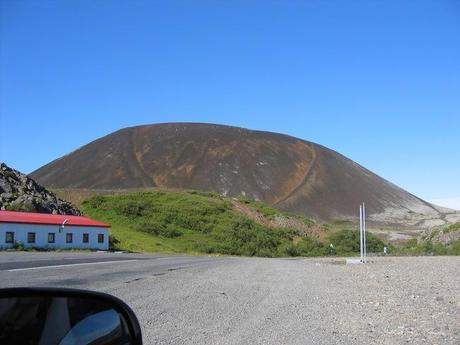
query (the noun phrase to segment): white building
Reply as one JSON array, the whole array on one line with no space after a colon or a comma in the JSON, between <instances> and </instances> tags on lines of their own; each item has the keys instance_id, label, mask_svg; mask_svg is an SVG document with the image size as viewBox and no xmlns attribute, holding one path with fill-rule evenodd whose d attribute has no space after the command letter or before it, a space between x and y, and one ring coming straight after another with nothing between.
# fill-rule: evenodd
<instances>
[{"instance_id":1,"label":"white building","mask_svg":"<svg viewBox=\"0 0 460 345\"><path fill-rule=\"evenodd\" d=\"M27 249L32 247L49 249L68 248L108 250L109 246L109 234L108 229L110 225L81 216L61 215L56 215L39 213L0 211L0 249L6 249L14 247L15 243L22 243Z\"/></svg>"}]
</instances>

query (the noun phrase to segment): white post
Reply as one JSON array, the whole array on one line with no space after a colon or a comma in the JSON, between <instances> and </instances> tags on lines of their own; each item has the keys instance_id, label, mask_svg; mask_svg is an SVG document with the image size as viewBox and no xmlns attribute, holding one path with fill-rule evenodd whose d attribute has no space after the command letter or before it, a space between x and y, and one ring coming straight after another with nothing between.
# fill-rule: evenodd
<instances>
[{"instance_id":1,"label":"white post","mask_svg":"<svg viewBox=\"0 0 460 345\"><path fill-rule=\"evenodd\" d=\"M360 225L359 223L360 229L360 261L361 263L363 259L362 242L362 205L361 204L359 210L359 214L360 220L359 218Z\"/></svg>"},{"instance_id":2,"label":"white post","mask_svg":"<svg viewBox=\"0 0 460 345\"><path fill-rule=\"evenodd\" d=\"M365 219L366 217L365 204L363 201L363 207L362 205L363 213L363 247L364 259L364 263L367 263L367 249L366 230L366 223Z\"/></svg>"}]
</instances>

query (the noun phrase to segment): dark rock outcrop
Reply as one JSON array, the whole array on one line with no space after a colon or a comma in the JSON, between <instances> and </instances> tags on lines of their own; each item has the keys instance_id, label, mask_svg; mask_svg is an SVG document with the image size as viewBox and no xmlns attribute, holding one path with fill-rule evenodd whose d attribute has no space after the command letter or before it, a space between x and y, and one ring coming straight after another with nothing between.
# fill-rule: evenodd
<instances>
[{"instance_id":1,"label":"dark rock outcrop","mask_svg":"<svg viewBox=\"0 0 460 345\"><path fill-rule=\"evenodd\" d=\"M0 210L22 211L71 215L81 215L81 212L71 204L58 198L55 194L47 190L26 175L9 167L4 163L0 163Z\"/></svg>"}]
</instances>

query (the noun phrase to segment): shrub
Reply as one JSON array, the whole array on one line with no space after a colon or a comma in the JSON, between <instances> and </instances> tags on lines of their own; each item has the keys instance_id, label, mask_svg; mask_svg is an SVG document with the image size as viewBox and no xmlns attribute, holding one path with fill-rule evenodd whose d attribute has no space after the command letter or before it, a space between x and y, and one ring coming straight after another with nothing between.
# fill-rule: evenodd
<instances>
[{"instance_id":1,"label":"shrub","mask_svg":"<svg viewBox=\"0 0 460 345\"><path fill-rule=\"evenodd\" d=\"M354 254L360 251L360 236L359 231L347 230L340 230L329 235L328 239L331 244L333 244L336 254L341 255L349 255ZM385 245L384 242L371 233L367 232L366 234L367 244L367 253L378 252L382 252Z\"/></svg>"},{"instance_id":2,"label":"shrub","mask_svg":"<svg viewBox=\"0 0 460 345\"><path fill-rule=\"evenodd\" d=\"M359 232L357 231L342 230L337 232L330 234L328 238L330 243L333 245L338 255L346 255L358 252L360 251L360 241Z\"/></svg>"},{"instance_id":3,"label":"shrub","mask_svg":"<svg viewBox=\"0 0 460 345\"><path fill-rule=\"evenodd\" d=\"M299 249L294 244L290 244L290 245L285 248L284 247L284 252L288 255L294 257L300 256L301 255Z\"/></svg>"},{"instance_id":4,"label":"shrub","mask_svg":"<svg viewBox=\"0 0 460 345\"><path fill-rule=\"evenodd\" d=\"M428 239L418 242L417 239L411 239L405 243L402 247L394 249L398 252L402 254L413 255L460 255L460 239L455 240L447 244L436 243Z\"/></svg>"},{"instance_id":5,"label":"shrub","mask_svg":"<svg viewBox=\"0 0 460 345\"><path fill-rule=\"evenodd\" d=\"M205 243L198 243L194 245L193 249L198 252L210 254L222 252L215 246Z\"/></svg>"},{"instance_id":6,"label":"shrub","mask_svg":"<svg viewBox=\"0 0 460 345\"><path fill-rule=\"evenodd\" d=\"M92 208L98 208L103 204L106 202L106 197L105 197L101 195L95 195L83 201L82 205L88 206Z\"/></svg>"},{"instance_id":7,"label":"shrub","mask_svg":"<svg viewBox=\"0 0 460 345\"><path fill-rule=\"evenodd\" d=\"M13 244L13 249L20 251L26 250L25 249L25 248L24 244L20 241L15 241L14 246Z\"/></svg>"},{"instance_id":8,"label":"shrub","mask_svg":"<svg viewBox=\"0 0 460 345\"><path fill-rule=\"evenodd\" d=\"M173 238L181 236L183 233L180 229L176 228L173 224L170 224L158 222L153 222L153 221L149 223L142 223L136 227L137 230L169 238Z\"/></svg>"},{"instance_id":9,"label":"shrub","mask_svg":"<svg viewBox=\"0 0 460 345\"><path fill-rule=\"evenodd\" d=\"M460 222L456 222L458 223L454 223L450 225L445 228L444 232L448 232L460 230Z\"/></svg>"},{"instance_id":10,"label":"shrub","mask_svg":"<svg viewBox=\"0 0 460 345\"><path fill-rule=\"evenodd\" d=\"M127 202L120 205L116 208L116 212L119 214L130 218L142 216L144 213L145 207L139 202L131 201L127 201Z\"/></svg>"},{"instance_id":11,"label":"shrub","mask_svg":"<svg viewBox=\"0 0 460 345\"><path fill-rule=\"evenodd\" d=\"M403 254L416 255L422 254L424 253L424 249L422 245L419 245L417 239L414 238L409 240L403 244L399 249L398 247L399 252Z\"/></svg>"},{"instance_id":12,"label":"shrub","mask_svg":"<svg viewBox=\"0 0 460 345\"><path fill-rule=\"evenodd\" d=\"M450 254L453 255L460 255L460 239L457 239L450 243Z\"/></svg>"},{"instance_id":13,"label":"shrub","mask_svg":"<svg viewBox=\"0 0 460 345\"><path fill-rule=\"evenodd\" d=\"M222 197L217 193L212 191L207 191L191 190L187 190L186 192L192 195L198 195L213 198L218 198Z\"/></svg>"},{"instance_id":14,"label":"shrub","mask_svg":"<svg viewBox=\"0 0 460 345\"><path fill-rule=\"evenodd\" d=\"M286 236L281 231L277 231L274 229L266 228L248 219L241 218L235 220L226 227L213 233L216 239L221 241L222 245L222 249L225 254L239 255L272 257L278 255L278 247Z\"/></svg>"},{"instance_id":15,"label":"shrub","mask_svg":"<svg viewBox=\"0 0 460 345\"><path fill-rule=\"evenodd\" d=\"M120 243L120 241L113 235L109 235L109 250L117 250Z\"/></svg>"},{"instance_id":16,"label":"shrub","mask_svg":"<svg viewBox=\"0 0 460 345\"><path fill-rule=\"evenodd\" d=\"M327 247L321 242L317 239L312 237L307 237L305 238L304 238L298 243L297 248L301 256L322 256L327 254Z\"/></svg>"},{"instance_id":17,"label":"shrub","mask_svg":"<svg viewBox=\"0 0 460 345\"><path fill-rule=\"evenodd\" d=\"M352 226L353 224L353 222L349 220L343 219L338 219L334 221L333 224L339 226Z\"/></svg>"}]
</instances>

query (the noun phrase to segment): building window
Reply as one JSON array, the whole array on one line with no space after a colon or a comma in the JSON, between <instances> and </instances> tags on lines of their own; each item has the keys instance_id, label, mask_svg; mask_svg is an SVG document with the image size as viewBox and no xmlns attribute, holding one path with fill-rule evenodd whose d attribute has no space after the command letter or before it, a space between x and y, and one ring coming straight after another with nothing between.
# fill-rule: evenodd
<instances>
[{"instance_id":1,"label":"building window","mask_svg":"<svg viewBox=\"0 0 460 345\"><path fill-rule=\"evenodd\" d=\"M35 243L36 241L36 233L34 232L28 232L27 235L27 242L30 243Z\"/></svg>"},{"instance_id":2,"label":"building window","mask_svg":"<svg viewBox=\"0 0 460 345\"><path fill-rule=\"evenodd\" d=\"M14 243L14 232L6 232L5 241L5 243Z\"/></svg>"},{"instance_id":3,"label":"building window","mask_svg":"<svg viewBox=\"0 0 460 345\"><path fill-rule=\"evenodd\" d=\"M55 233L48 233L48 243L55 243Z\"/></svg>"},{"instance_id":4,"label":"building window","mask_svg":"<svg viewBox=\"0 0 460 345\"><path fill-rule=\"evenodd\" d=\"M104 234L98 234L98 243L104 243Z\"/></svg>"},{"instance_id":5,"label":"building window","mask_svg":"<svg viewBox=\"0 0 460 345\"><path fill-rule=\"evenodd\" d=\"M89 234L87 233L83 233L83 243L89 243Z\"/></svg>"},{"instance_id":6,"label":"building window","mask_svg":"<svg viewBox=\"0 0 460 345\"><path fill-rule=\"evenodd\" d=\"M73 239L72 233L66 233L66 243L72 243L72 239Z\"/></svg>"}]
</instances>

